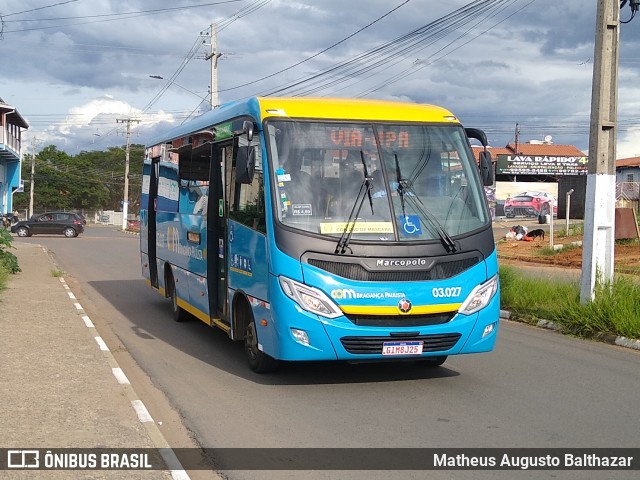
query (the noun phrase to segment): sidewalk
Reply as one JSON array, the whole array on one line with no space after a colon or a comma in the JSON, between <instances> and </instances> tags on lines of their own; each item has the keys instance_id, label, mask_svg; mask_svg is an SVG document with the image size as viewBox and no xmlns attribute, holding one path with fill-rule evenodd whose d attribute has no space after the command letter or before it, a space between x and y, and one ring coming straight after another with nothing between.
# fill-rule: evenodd
<instances>
[{"instance_id":1,"label":"sidewalk","mask_svg":"<svg viewBox=\"0 0 640 480\"><path fill-rule=\"evenodd\" d=\"M113 357L63 279L53 275L57 268L42 246L14 243L12 251L18 258L22 272L9 277L8 287L0 296L0 402L3 406L0 422L0 447L4 449L55 448L167 448L164 439ZM160 470L89 470L73 471L67 470L47 471L9 470L0 472L1 478L65 478L189 479L176 463L172 473ZM173 453L170 449L163 457L170 460Z\"/></svg>"}]
</instances>

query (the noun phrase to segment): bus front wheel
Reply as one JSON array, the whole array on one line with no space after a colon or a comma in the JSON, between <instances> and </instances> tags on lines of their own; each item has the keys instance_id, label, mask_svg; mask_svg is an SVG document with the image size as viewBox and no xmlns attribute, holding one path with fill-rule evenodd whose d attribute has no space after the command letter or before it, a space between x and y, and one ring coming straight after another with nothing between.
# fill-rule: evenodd
<instances>
[{"instance_id":1,"label":"bus front wheel","mask_svg":"<svg viewBox=\"0 0 640 480\"><path fill-rule=\"evenodd\" d=\"M255 321L252 316L246 328L244 343L245 350L249 365L252 370L257 373L266 373L277 369L279 362L263 352L258 347L258 336Z\"/></svg>"}]
</instances>

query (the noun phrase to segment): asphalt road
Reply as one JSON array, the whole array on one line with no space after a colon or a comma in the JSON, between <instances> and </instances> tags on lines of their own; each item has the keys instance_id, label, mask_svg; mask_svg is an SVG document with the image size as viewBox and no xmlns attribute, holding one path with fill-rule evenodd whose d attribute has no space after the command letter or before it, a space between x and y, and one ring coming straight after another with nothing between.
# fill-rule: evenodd
<instances>
[{"instance_id":1,"label":"asphalt road","mask_svg":"<svg viewBox=\"0 0 640 480\"><path fill-rule=\"evenodd\" d=\"M133 378L147 376L153 388L141 387L144 402L159 406L164 399L146 397L164 396L202 447L444 447L637 448L640 444L639 376L640 356L639 352L570 337L502 320L496 349L488 354L452 357L441 368L429 369L411 364L350 365L339 363L290 364L275 374L257 375L248 369L241 345L231 342L225 334L196 320L179 325L171 320L168 301L149 288L141 278L137 236L102 227L88 226L85 234L73 240L51 235L16 240L42 244L52 250L65 276L112 350L125 350L145 375L132 374ZM335 472L260 472L232 471L225 474L232 479L281 478L432 478L436 479L531 478L637 478L637 472L525 471Z\"/></svg>"}]
</instances>

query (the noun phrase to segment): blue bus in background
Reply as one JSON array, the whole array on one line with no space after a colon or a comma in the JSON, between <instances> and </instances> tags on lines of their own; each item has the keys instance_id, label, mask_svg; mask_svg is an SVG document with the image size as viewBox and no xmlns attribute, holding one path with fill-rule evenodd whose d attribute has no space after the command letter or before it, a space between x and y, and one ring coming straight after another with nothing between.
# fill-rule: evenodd
<instances>
[{"instance_id":1,"label":"blue bus in background","mask_svg":"<svg viewBox=\"0 0 640 480\"><path fill-rule=\"evenodd\" d=\"M143 277L162 295L171 299L173 317L177 322L193 316L228 333L230 339L243 342L250 368L258 373L273 370L282 361L342 360L346 361L415 360L429 366L439 366L451 355L485 352L494 349L499 321L499 288L497 255L483 185L493 184L493 173L484 132L463 127L452 113L437 106L383 101L317 98L255 98L228 103L168 132L145 149L141 207L141 258ZM475 138L486 147L477 164L468 139Z\"/></svg>"}]
</instances>

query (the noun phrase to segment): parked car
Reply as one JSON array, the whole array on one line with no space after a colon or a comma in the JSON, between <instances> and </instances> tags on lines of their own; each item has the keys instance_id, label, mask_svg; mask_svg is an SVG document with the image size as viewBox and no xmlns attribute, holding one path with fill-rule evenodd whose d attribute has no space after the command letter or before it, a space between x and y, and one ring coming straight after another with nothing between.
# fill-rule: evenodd
<instances>
[{"instance_id":1,"label":"parked car","mask_svg":"<svg viewBox=\"0 0 640 480\"><path fill-rule=\"evenodd\" d=\"M549 205L553 204L553 214L557 216L557 203L554 197L550 194L546 192L536 191L527 191L506 199L504 205L504 213L507 218L513 218L517 216L535 217L549 215L551 210Z\"/></svg>"},{"instance_id":2,"label":"parked car","mask_svg":"<svg viewBox=\"0 0 640 480\"><path fill-rule=\"evenodd\" d=\"M127 220L127 229L131 231L138 232L140 231L140 221L135 219L131 220Z\"/></svg>"},{"instance_id":3,"label":"parked car","mask_svg":"<svg viewBox=\"0 0 640 480\"><path fill-rule=\"evenodd\" d=\"M11 232L16 234L21 237L28 237L35 234L62 234L69 238L76 237L84 231L84 223L83 219L80 215L69 212L49 212L32 216L30 219L17 222L11 226Z\"/></svg>"}]
</instances>

